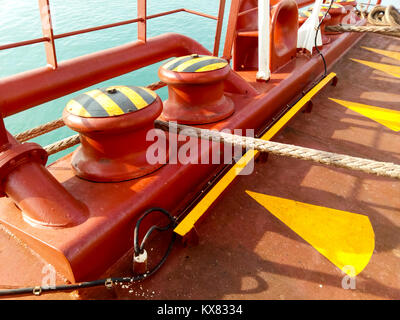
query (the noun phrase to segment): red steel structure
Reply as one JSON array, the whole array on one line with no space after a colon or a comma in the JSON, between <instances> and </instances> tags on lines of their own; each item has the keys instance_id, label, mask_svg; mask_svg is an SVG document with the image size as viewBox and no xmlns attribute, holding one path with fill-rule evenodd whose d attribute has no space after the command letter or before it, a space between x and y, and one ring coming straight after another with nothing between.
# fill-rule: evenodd
<instances>
[{"instance_id":1,"label":"red steel structure","mask_svg":"<svg viewBox=\"0 0 400 320\"><path fill-rule=\"evenodd\" d=\"M0 176L2 180L1 191L10 198L0 200L0 221L56 268L71 282L92 279L100 275L119 258L131 248L132 230L138 215L149 208L157 206L167 209L175 215L184 209L202 189L225 166L221 165L168 164L142 179L111 183L95 183L78 178L70 167L71 155L65 157L46 168L47 156L39 145L32 143L19 144L5 129L3 118L101 82L167 59L187 55L213 55L193 39L177 34L167 34L147 39L146 26L148 20L179 12L185 12L216 20L217 24L213 54L218 55L226 0L220 0L217 17L183 8L148 16L146 12L146 0L138 0L138 17L131 20L55 35L52 28L49 0L39 0L44 37L1 46L0 50L44 42L48 66L0 79ZM324 69L319 56L315 55L311 57L297 54L292 40L286 49L290 54L282 57L278 54L273 62L275 72L268 83L254 85L255 71L237 72L230 69L223 79L223 86L218 86L218 97L222 95L234 104L234 112L230 117L201 127L213 129L254 129L259 132L272 123L275 117L294 101L323 74ZM54 43L56 39L138 22L138 41L58 63ZM290 0L272 1L273 11L277 13L272 21L277 43L284 43L282 28L288 26L287 33L297 34L298 8L314 2L305 0ZM238 34L238 20L256 13L255 0L232 0L223 57L229 60ZM353 45L360 36L356 34L331 35L331 42L322 48L328 67L338 60L345 51ZM237 47L234 52L234 60L246 49ZM240 23L255 24L245 19ZM135 141L139 146L144 145L144 141ZM358 18L358 24L366 23ZM126 148L127 144L121 144L120 148Z\"/></svg>"}]
</instances>

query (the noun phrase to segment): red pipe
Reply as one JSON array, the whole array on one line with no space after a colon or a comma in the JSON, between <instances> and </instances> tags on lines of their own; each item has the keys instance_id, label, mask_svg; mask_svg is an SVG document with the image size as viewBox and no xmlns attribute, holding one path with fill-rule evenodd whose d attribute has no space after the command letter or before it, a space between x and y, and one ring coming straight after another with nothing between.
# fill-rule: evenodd
<instances>
[{"instance_id":1,"label":"red pipe","mask_svg":"<svg viewBox=\"0 0 400 320\"><path fill-rule=\"evenodd\" d=\"M20 166L8 175L4 187L5 192L17 205L20 209L25 221L34 226L54 228L69 227L80 224L86 220L89 214L87 207L72 196L51 174L44 166L36 162L30 162Z\"/></svg>"},{"instance_id":2,"label":"red pipe","mask_svg":"<svg viewBox=\"0 0 400 320\"><path fill-rule=\"evenodd\" d=\"M32 143L20 144L8 133L8 148L1 153L1 175L3 179L2 190L7 196L11 198L21 211L24 219L28 223L35 226L55 228L65 227L69 227L80 224L87 219L89 213L87 207L82 203L75 199L55 178L44 166L47 156L44 150L38 145ZM45 157L41 156L40 153L44 153Z\"/></svg>"},{"instance_id":3,"label":"red pipe","mask_svg":"<svg viewBox=\"0 0 400 320\"><path fill-rule=\"evenodd\" d=\"M3 50L25 46L38 43L50 41L51 40L47 37L44 37L40 38L29 40L13 43L0 46L0 50Z\"/></svg>"},{"instance_id":4,"label":"red pipe","mask_svg":"<svg viewBox=\"0 0 400 320\"><path fill-rule=\"evenodd\" d=\"M174 56L188 55L194 53L209 55L209 51L195 41L185 36L171 33L149 39L145 44L138 41L69 60L61 62L55 71L47 66L15 75L0 80L0 111L4 117L20 112L41 104L61 97L101 82L127 73Z\"/></svg>"},{"instance_id":5,"label":"red pipe","mask_svg":"<svg viewBox=\"0 0 400 320\"><path fill-rule=\"evenodd\" d=\"M0 113L6 117L58 98L96 84L172 57L186 55L195 53L207 55L212 55L209 51L191 38L176 33L169 33L149 39L146 43L138 41L65 61L60 62L56 71L48 67L44 67L14 75L0 80ZM242 79L240 85L232 84L239 92L244 91L254 93L254 89Z\"/></svg>"}]
</instances>

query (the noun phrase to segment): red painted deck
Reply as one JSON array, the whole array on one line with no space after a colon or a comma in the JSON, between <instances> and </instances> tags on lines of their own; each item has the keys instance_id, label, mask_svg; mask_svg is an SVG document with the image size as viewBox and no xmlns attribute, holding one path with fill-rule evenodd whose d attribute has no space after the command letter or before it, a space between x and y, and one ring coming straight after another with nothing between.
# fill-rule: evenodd
<instances>
[{"instance_id":1,"label":"red painted deck","mask_svg":"<svg viewBox=\"0 0 400 320\"><path fill-rule=\"evenodd\" d=\"M220 199L197 229L201 239L198 245L184 247L179 243L160 271L147 281L124 288L120 286L110 292L103 288L93 289L80 292L80 298L141 299L400 299L400 241L400 181L346 170L322 166L298 160L269 156L268 163L258 163L252 175L239 177L236 182ZM338 74L339 82L337 87L327 87L313 100L314 106L312 113L301 113L273 140L322 150L395 163L400 163L400 138L399 133L327 99L334 98L400 111L399 78L350 60L352 58L399 66L400 61L365 50L362 46L400 52L400 40L383 36L367 35L331 69ZM246 190L325 207L362 214L368 216L375 234L375 250L367 267L356 277L356 290L346 290L341 287L344 273L288 227L246 194ZM39 285L42 277L42 269L45 264L40 258L0 229L0 284L18 286ZM131 258L129 254L115 265L105 276L131 276ZM77 292L70 294L43 295L40 299L74 299L79 297ZM149 245L149 253L158 252L162 238L154 238ZM255 76L248 73L241 75L246 78ZM18 280L11 277L18 274Z\"/></svg>"}]
</instances>

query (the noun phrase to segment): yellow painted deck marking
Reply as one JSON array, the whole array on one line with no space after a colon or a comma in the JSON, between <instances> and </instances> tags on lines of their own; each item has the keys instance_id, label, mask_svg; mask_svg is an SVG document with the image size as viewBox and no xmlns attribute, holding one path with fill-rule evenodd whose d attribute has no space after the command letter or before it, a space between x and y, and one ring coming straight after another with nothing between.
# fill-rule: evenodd
<instances>
[{"instance_id":1,"label":"yellow painted deck marking","mask_svg":"<svg viewBox=\"0 0 400 320\"><path fill-rule=\"evenodd\" d=\"M211 205L233 181L254 157L259 152L254 150L249 150L216 184L197 204L192 210L173 231L180 235L184 236L192 229L198 220L207 210ZM283 116L260 138L264 140L269 140L292 118L306 103L332 80L337 75L334 73L330 73L313 88L300 100Z\"/></svg>"},{"instance_id":2,"label":"yellow painted deck marking","mask_svg":"<svg viewBox=\"0 0 400 320\"><path fill-rule=\"evenodd\" d=\"M114 101L105 94L99 90L93 90L86 93L88 95L95 99L106 111L109 115L110 116L122 115L124 112Z\"/></svg>"},{"instance_id":3,"label":"yellow painted deck marking","mask_svg":"<svg viewBox=\"0 0 400 320\"><path fill-rule=\"evenodd\" d=\"M362 45L362 48L379 54L395 59L400 61L400 52L391 51L378 49L367 47L363 47Z\"/></svg>"},{"instance_id":4,"label":"yellow painted deck marking","mask_svg":"<svg viewBox=\"0 0 400 320\"><path fill-rule=\"evenodd\" d=\"M372 256L375 245L375 236L372 226L368 217L364 215L323 207L253 192L247 191L245 192L277 218L284 223L336 266L340 269L352 276L359 274L368 264ZM347 268L343 269L346 266L352 266L354 269ZM353 270L356 274L351 274Z\"/></svg>"},{"instance_id":5,"label":"yellow painted deck marking","mask_svg":"<svg viewBox=\"0 0 400 320\"><path fill-rule=\"evenodd\" d=\"M355 59L351 58L351 60L355 61L375 69L382 71L395 77L400 78L400 66L391 65L373 62L363 60Z\"/></svg>"},{"instance_id":6,"label":"yellow painted deck marking","mask_svg":"<svg viewBox=\"0 0 400 320\"><path fill-rule=\"evenodd\" d=\"M363 115L379 123L396 132L400 131L400 111L394 110L373 106L358 103L342 100L330 98L329 99L345 107Z\"/></svg>"}]
</instances>

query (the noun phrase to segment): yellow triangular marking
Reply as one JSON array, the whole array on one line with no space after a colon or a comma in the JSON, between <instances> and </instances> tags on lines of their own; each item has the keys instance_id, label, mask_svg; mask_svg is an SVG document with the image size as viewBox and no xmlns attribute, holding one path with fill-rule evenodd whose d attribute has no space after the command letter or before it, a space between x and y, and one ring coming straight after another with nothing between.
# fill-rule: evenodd
<instances>
[{"instance_id":1,"label":"yellow triangular marking","mask_svg":"<svg viewBox=\"0 0 400 320\"><path fill-rule=\"evenodd\" d=\"M367 47L363 47L362 45L362 48L379 54L383 55L387 57L394 58L392 59L399 60L400 62L400 52L391 51L378 49Z\"/></svg>"},{"instance_id":2,"label":"yellow triangular marking","mask_svg":"<svg viewBox=\"0 0 400 320\"><path fill-rule=\"evenodd\" d=\"M391 65L373 62L363 60L355 59L351 58L351 60L355 61L375 69L382 71L395 77L400 78L400 66Z\"/></svg>"},{"instance_id":3,"label":"yellow triangular marking","mask_svg":"<svg viewBox=\"0 0 400 320\"><path fill-rule=\"evenodd\" d=\"M363 115L383 125L392 130L396 131L400 131L400 111L392 110L379 107L362 104L338 99L328 98L331 100L343 106Z\"/></svg>"},{"instance_id":4,"label":"yellow triangular marking","mask_svg":"<svg viewBox=\"0 0 400 320\"><path fill-rule=\"evenodd\" d=\"M368 217L363 215L333 209L262 194L249 191L245 192L269 211L273 215L284 223L336 266L341 270L352 276L359 274L368 264L373 254L375 243L375 237L373 229Z\"/></svg>"}]
</instances>

